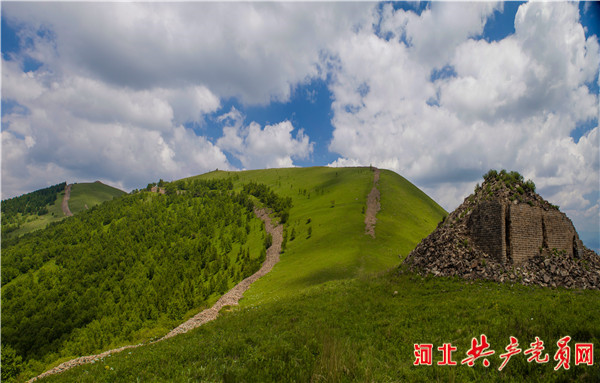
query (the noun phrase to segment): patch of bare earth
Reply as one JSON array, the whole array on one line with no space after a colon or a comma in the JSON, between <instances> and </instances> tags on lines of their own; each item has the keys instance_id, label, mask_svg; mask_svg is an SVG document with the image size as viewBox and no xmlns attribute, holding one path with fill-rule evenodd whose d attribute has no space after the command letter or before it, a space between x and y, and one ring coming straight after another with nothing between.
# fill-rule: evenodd
<instances>
[{"instance_id":1,"label":"patch of bare earth","mask_svg":"<svg viewBox=\"0 0 600 383\"><path fill-rule=\"evenodd\" d=\"M373 238L375 238L375 226L377 221L376 216L377 213L380 209L380 193L377 187L378 186L379 176L380 170L374 167L374 174L373 187L367 198L367 207L365 217L365 234L369 235Z\"/></svg>"},{"instance_id":2,"label":"patch of bare earth","mask_svg":"<svg viewBox=\"0 0 600 383\"><path fill-rule=\"evenodd\" d=\"M266 258L261 268L254 274L240 282L224 295L211 307L199 313L170 332L162 338L152 343L159 342L198 327L217 318L220 310L225 306L229 306L238 305L239 300L243 297L244 292L249 288L252 283L269 272L278 261L281 250L283 225L273 226L267 211L264 209L255 209L255 213L265 224L266 231L272 235L272 245L267 249ZM145 344L138 344L136 345L130 345L111 350L95 355L80 357L63 363L58 366L28 381L31 382L50 375L56 374L77 366L89 363L93 363L110 355L118 353L127 349L136 348Z\"/></svg>"},{"instance_id":3,"label":"patch of bare earth","mask_svg":"<svg viewBox=\"0 0 600 383\"><path fill-rule=\"evenodd\" d=\"M63 213L67 216L73 216L73 215L69 208L68 202L70 198L70 195L72 184L70 184L65 187L65 194L62 201L62 205L61 205Z\"/></svg>"}]
</instances>

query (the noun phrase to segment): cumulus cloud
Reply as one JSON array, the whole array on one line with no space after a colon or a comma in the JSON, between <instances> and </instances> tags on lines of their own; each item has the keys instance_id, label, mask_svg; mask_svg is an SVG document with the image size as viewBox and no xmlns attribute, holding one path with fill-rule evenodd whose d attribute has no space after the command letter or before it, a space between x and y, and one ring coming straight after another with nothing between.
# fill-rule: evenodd
<instances>
[{"instance_id":1,"label":"cumulus cloud","mask_svg":"<svg viewBox=\"0 0 600 383\"><path fill-rule=\"evenodd\" d=\"M218 168L233 169L220 147L209 137L199 136L207 114L218 112L223 99L235 98L243 105L258 105L288 100L295 87L314 78L324 78L328 74L321 58L334 42L352 34L352 27L368 18L371 4L223 3L190 3L170 4L148 3L12 3L3 5L3 20L16 31L21 47L16 51L2 55L2 99L5 104L2 121L2 193L4 198L63 180L101 180L130 189L159 178L172 179ZM302 131L296 131L289 120L263 127L253 123L233 131L227 125L220 143L237 157L245 167L293 166L293 160L307 158L314 146Z\"/></svg>"},{"instance_id":2,"label":"cumulus cloud","mask_svg":"<svg viewBox=\"0 0 600 383\"><path fill-rule=\"evenodd\" d=\"M597 82L600 56L597 36L585 37L576 3L527 3L520 6L514 21L515 33L495 42L481 39L486 23L502 3L454 4L434 1L421 14L372 3L327 4L273 3L3 3L3 19L17 31L21 49L2 56L2 198L64 180L103 180L131 189L160 178L173 179L217 168L233 169L225 154L237 158L244 168L291 166L298 160L310 158L314 146L308 135L284 118L266 126L249 121L235 107L225 114L221 107L233 98L243 107L288 101L296 88L315 79L325 80L332 95L330 151L340 156L332 165L372 165L393 169L417 184L449 210L459 204L489 168L513 169L534 180L544 197L562 206L578 224L596 231L599 226L599 165L598 96L590 91L590 83ZM223 128L212 137L200 136L208 114ZM575 139L570 136L582 123L593 126Z\"/></svg>"},{"instance_id":3,"label":"cumulus cloud","mask_svg":"<svg viewBox=\"0 0 600 383\"><path fill-rule=\"evenodd\" d=\"M576 4L566 3L541 4L529 3L521 5L515 19L515 33L499 41L489 42L478 37L496 5L487 3L463 5L458 9L452 4L432 3L430 8L419 14L386 6L381 10L379 31L364 29L337 46L339 69L330 88L335 98L332 105L334 130L329 149L342 157L331 165L351 164L374 165L395 169L423 188L450 210L457 206L481 179L481 175L490 168L514 169L535 180L543 196L567 210L579 227L598 227L598 190L600 168L598 162L598 127L593 128L576 142L569 134L582 122L598 121L598 96L590 92L588 84L595 81L600 63L597 36L585 37ZM431 78L435 68L449 68L448 75Z\"/></svg>"},{"instance_id":4,"label":"cumulus cloud","mask_svg":"<svg viewBox=\"0 0 600 383\"><path fill-rule=\"evenodd\" d=\"M239 159L245 169L284 167L294 167L293 159L307 159L311 153L314 145L303 131L299 130L293 138L292 134L294 127L290 121L284 121L274 125L267 125L263 128L256 121L244 126L244 117L237 109L233 108L230 112L219 117L219 121L223 121L226 125L223 129L223 135L217 142L217 146L229 152Z\"/></svg>"},{"instance_id":5,"label":"cumulus cloud","mask_svg":"<svg viewBox=\"0 0 600 383\"><path fill-rule=\"evenodd\" d=\"M101 179L126 188L138 187L159 177L171 179L218 168L229 168L224 154L204 137L200 137L176 122L189 118L192 111L198 120L203 112L215 111L219 104L218 99L204 88L135 90L113 86L100 81L78 76L58 77L42 69L24 74L16 62L3 60L3 100L20 106L4 113L2 120L2 177L3 197L17 194L64 180L68 181Z\"/></svg>"},{"instance_id":6,"label":"cumulus cloud","mask_svg":"<svg viewBox=\"0 0 600 383\"><path fill-rule=\"evenodd\" d=\"M288 101L292 88L310 78L325 75L318 66L321 53L329 48L330 43L351 33L353 25L363 19L370 4L230 3L187 3L175 4L145 3L78 3L42 4L13 3L3 6L4 17L13 24L24 24L21 34L32 42L28 54L59 70L137 89L178 87L190 84L203 84L219 97L237 97L247 104L263 104L275 100Z\"/></svg>"},{"instance_id":7,"label":"cumulus cloud","mask_svg":"<svg viewBox=\"0 0 600 383\"><path fill-rule=\"evenodd\" d=\"M456 47L470 37L481 35L488 17L497 9L502 10L502 3L494 2L478 2L466 6L460 3L440 2L425 10L419 15L411 11L393 10L392 4L386 4L382 10L381 21L381 32L395 38L405 40L414 59L431 68L435 67L444 66Z\"/></svg>"}]
</instances>

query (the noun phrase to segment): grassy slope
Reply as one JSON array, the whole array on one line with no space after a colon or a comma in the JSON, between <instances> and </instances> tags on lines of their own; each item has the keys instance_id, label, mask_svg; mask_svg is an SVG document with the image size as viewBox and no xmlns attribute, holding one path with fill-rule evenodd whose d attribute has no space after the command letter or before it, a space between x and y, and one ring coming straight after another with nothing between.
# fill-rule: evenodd
<instances>
[{"instance_id":1,"label":"grassy slope","mask_svg":"<svg viewBox=\"0 0 600 383\"><path fill-rule=\"evenodd\" d=\"M107 185L95 182L96 183L88 183L74 184L72 188L69 202L69 206L72 213L75 214L85 209L86 203L89 208L103 202L125 194L125 192ZM62 220L66 217L63 213L61 206L64 195L64 190L58 194L53 205L48 205L48 214L40 216L34 215L29 215L26 222L18 229L8 234L7 238L17 237L33 231L45 228L48 224Z\"/></svg>"},{"instance_id":2,"label":"grassy slope","mask_svg":"<svg viewBox=\"0 0 600 383\"><path fill-rule=\"evenodd\" d=\"M587 338L597 346L600 340L600 328L597 319L600 314L600 295L596 292L574 292L533 287L499 285L491 282L469 283L453 279L387 275L334 281L299 291L295 296L261 305L235 310L189 333L170 340L109 357L93 365L88 365L51 377L46 381L111 382L153 382L224 381L228 382L309 381L421 382L486 381L525 381L538 382L579 380L597 383L600 378L600 369L595 366L572 366L569 371L553 371L557 339L568 334L578 341ZM546 364L528 364L522 354L514 356L502 372L497 370L500 364L499 355L509 343L509 336L516 336L523 351L538 335L544 342L551 361ZM451 356L458 366L413 366L413 343L432 343L436 348L447 342L458 348ZM480 360L473 369L461 364L472 337L486 334L496 355L490 356L491 367L483 368ZM441 353L434 349L434 364L441 359Z\"/></svg>"},{"instance_id":3,"label":"grassy slope","mask_svg":"<svg viewBox=\"0 0 600 383\"><path fill-rule=\"evenodd\" d=\"M255 283L245 296L242 305L251 305L295 294L298 290L331 280L352 278L365 273L385 270L399 263L398 254L405 255L425 236L430 232L445 213L436 203L402 177L390 171L381 171L380 188L383 196L382 203L383 210L379 214L375 240L364 234L364 215L361 210L366 206L366 198L373 185L373 173L367 168L335 168L317 167L250 171L237 173L240 183L257 180L274 188L279 195L293 197L294 203L287 228L289 238L295 230L295 240L288 240L287 248L275 270ZM229 172L212 172L201 177L227 177ZM312 227L312 236L308 238L308 227ZM300 193L299 189L306 190L306 194Z\"/></svg>"},{"instance_id":4,"label":"grassy slope","mask_svg":"<svg viewBox=\"0 0 600 383\"><path fill-rule=\"evenodd\" d=\"M182 322L192 317L199 312L211 306L220 298L222 294L215 292L206 298L206 303L185 313L182 320L172 320L163 315L156 322L150 323L151 328L143 327L128 338L118 338L113 340L110 346L94 350L95 354L103 351L127 345L147 342L153 339L162 337ZM254 216L249 223L252 229L248 235L246 241L243 246L238 243L233 243L231 251L227 254L231 265L235 265L240 247L247 248L251 259L258 257L264 247L264 240L265 234L262 221ZM74 185L72 191L77 186L84 186L78 189L79 195L84 202L94 204L94 197L96 197L96 204L103 202L102 199L107 199L111 195L118 196L125 193L106 185L96 183ZM42 361L35 361L30 369L36 372L31 377L57 366L61 363L82 356L78 354L58 357L59 354L51 354ZM32 275L36 283L41 273L53 271L59 269L53 258L44 264L40 269L33 271ZM6 284L3 288L27 278L27 274L23 274ZM148 192L148 198L157 198L157 194ZM230 278L227 291L235 285ZM64 192L60 192L60 200L64 196ZM106 231L109 226L105 226L101 229ZM218 249L218 241L214 240ZM173 206L166 208L172 210Z\"/></svg>"},{"instance_id":5,"label":"grassy slope","mask_svg":"<svg viewBox=\"0 0 600 383\"><path fill-rule=\"evenodd\" d=\"M72 186L69 202L69 207L72 213L75 214L85 209L86 204L90 208L105 201L114 199L126 193L114 187L97 182L92 183L79 183Z\"/></svg>"},{"instance_id":6,"label":"grassy slope","mask_svg":"<svg viewBox=\"0 0 600 383\"><path fill-rule=\"evenodd\" d=\"M258 171L239 173L240 181L255 179L275 187L279 193L291 195L295 199L288 230L296 227L296 239L288 243L288 249L270 274L256 282L245 295L240 306L201 328L170 340L113 356L93 365L87 365L50 378L49 381L324 381L513 381L559 381L576 377L584 380L599 381L599 371L596 367L572 366L570 371L552 372L556 340L569 334L578 342L591 341L598 345L600 337L600 293L502 285L486 282L474 283L444 278L425 279L383 271L399 263L398 255L405 256L421 237L433 229L445 212L401 177L391 172L382 171L380 183L382 209L378 216L375 240L365 236L362 210L373 176L367 169L340 169L314 168L306 169ZM458 366L414 367L413 343L433 343L436 348L449 341L459 349L452 356L460 364L472 338L486 333L496 354L490 358L491 368ZM513 357L503 372L498 372L499 358L511 335L516 336L523 351L536 335L543 339L552 362L545 365L528 364L521 355ZM312 237L307 239L307 218L312 220ZM202 177L226 177L226 172L214 172ZM311 194L310 199L298 193L298 188L306 188ZM314 187L325 187L324 195L313 192ZM434 349L434 362L440 359L440 353Z\"/></svg>"},{"instance_id":7,"label":"grassy slope","mask_svg":"<svg viewBox=\"0 0 600 383\"><path fill-rule=\"evenodd\" d=\"M20 228L12 232L7 234L7 238L19 237L24 234L37 230L45 228L50 223L59 221L65 217L61 208L61 203L64 196L64 191L59 193L53 205L47 205L48 213L44 215L40 216L33 214L26 215L26 222L22 224Z\"/></svg>"}]
</instances>

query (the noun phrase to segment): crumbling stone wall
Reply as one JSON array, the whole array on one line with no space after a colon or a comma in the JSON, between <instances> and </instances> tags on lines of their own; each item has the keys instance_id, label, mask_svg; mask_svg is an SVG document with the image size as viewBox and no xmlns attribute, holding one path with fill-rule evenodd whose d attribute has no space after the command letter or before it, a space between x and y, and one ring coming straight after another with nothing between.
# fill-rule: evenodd
<instances>
[{"instance_id":1,"label":"crumbling stone wall","mask_svg":"<svg viewBox=\"0 0 600 383\"><path fill-rule=\"evenodd\" d=\"M517 204L515 205L510 205L509 214L509 249L513 264L520 265L533 256L539 254L544 242L544 237L542 219L542 209L524 204Z\"/></svg>"},{"instance_id":2,"label":"crumbling stone wall","mask_svg":"<svg viewBox=\"0 0 600 383\"><path fill-rule=\"evenodd\" d=\"M555 248L558 250L565 250L568 256L572 257L573 255L574 240L576 235L572 224L566 215L558 211L545 211L543 218L545 244L547 248L551 250Z\"/></svg>"},{"instance_id":3,"label":"crumbling stone wall","mask_svg":"<svg viewBox=\"0 0 600 383\"><path fill-rule=\"evenodd\" d=\"M534 256L540 254L540 249L556 249L560 251L564 250L567 256L580 255L583 246L577 235L572 223L566 215L557 210L545 210L539 207L533 207L526 204L504 204L498 201L485 201L478 204L471 214L467 224L471 239L477 248L504 264L521 265Z\"/></svg>"},{"instance_id":4,"label":"crumbling stone wall","mask_svg":"<svg viewBox=\"0 0 600 383\"><path fill-rule=\"evenodd\" d=\"M473 211L469 218L468 224L471 234L472 239L477 247L489 255L501 262L506 264L506 249L505 232L506 228L505 223L505 208L499 201L486 201L479 204L478 208Z\"/></svg>"}]
</instances>

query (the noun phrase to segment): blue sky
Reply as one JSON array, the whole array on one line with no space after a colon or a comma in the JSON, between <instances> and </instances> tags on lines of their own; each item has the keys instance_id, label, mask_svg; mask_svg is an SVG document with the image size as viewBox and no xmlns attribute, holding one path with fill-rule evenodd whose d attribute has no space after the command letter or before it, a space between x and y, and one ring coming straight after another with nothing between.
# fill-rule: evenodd
<instances>
[{"instance_id":1,"label":"blue sky","mask_svg":"<svg viewBox=\"0 0 600 383\"><path fill-rule=\"evenodd\" d=\"M424 190L449 211L455 208L490 168L516 170L534 181L543 197L560 206L572 218L587 246L600 249L598 93L599 3L401 3L42 3L2 3L2 199L63 181L74 182L101 180L129 191L160 179L175 179L212 170L315 165L347 166L371 164L398 172Z\"/></svg>"}]
</instances>

